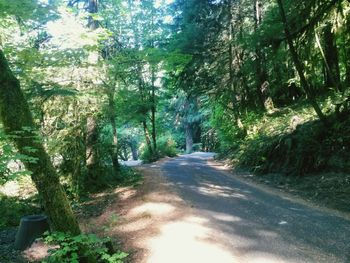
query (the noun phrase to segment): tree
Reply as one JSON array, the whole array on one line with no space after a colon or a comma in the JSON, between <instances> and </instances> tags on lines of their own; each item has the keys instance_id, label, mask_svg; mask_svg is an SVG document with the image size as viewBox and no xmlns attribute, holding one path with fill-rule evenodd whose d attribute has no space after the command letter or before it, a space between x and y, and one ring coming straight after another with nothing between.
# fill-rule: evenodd
<instances>
[{"instance_id":1,"label":"tree","mask_svg":"<svg viewBox=\"0 0 350 263\"><path fill-rule=\"evenodd\" d=\"M291 55L293 61L297 71L300 78L301 84L303 88L307 95L311 105L312 105L319 118L326 124L326 120L324 115L317 102L308 82L305 77L303 67L301 61L300 61L292 39L288 23L286 19L285 11L283 5L282 0L277 0L283 25L286 38L289 48Z\"/></svg>"},{"instance_id":2,"label":"tree","mask_svg":"<svg viewBox=\"0 0 350 263\"><path fill-rule=\"evenodd\" d=\"M58 231L69 232L75 235L80 233L79 226L71 208L65 193L59 182L59 178L41 142L37 135L36 128L31 115L28 105L20 88L20 84L10 69L7 61L2 51L0 49L0 115L5 131L12 139L21 154L36 158L36 162L24 162L25 166L32 174L31 176L40 195L44 207L50 219L53 229Z\"/></svg>"}]
</instances>

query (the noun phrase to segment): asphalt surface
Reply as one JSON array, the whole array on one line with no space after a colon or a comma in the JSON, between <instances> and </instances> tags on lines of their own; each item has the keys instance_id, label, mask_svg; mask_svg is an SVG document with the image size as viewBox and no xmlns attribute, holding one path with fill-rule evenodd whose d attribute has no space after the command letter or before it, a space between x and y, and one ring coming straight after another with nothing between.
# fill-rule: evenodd
<instances>
[{"instance_id":1,"label":"asphalt surface","mask_svg":"<svg viewBox=\"0 0 350 263\"><path fill-rule=\"evenodd\" d=\"M223 170L221 166L208 162L214 155L210 153L196 153L188 155L184 155L166 162L161 167L163 173L177 193L203 217L208 218L206 225L215 231L215 241L220 244L239 258L239 262L301 262L314 263L350 262L350 221L346 219L318 209L311 206L306 206L279 195L277 195L245 183Z\"/></svg>"}]
</instances>

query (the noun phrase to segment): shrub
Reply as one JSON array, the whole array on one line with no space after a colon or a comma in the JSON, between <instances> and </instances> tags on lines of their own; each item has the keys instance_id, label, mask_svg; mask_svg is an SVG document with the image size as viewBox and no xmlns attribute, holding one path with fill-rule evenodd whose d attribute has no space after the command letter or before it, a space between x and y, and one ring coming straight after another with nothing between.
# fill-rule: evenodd
<instances>
[{"instance_id":1,"label":"shrub","mask_svg":"<svg viewBox=\"0 0 350 263\"><path fill-rule=\"evenodd\" d=\"M99 263L122 263L124 259L129 255L124 252L118 251L115 253L112 251L111 242L108 238L100 238L93 234L81 234L77 236L72 236L66 233L60 232L55 232L51 234L46 233L46 237L44 239L45 243L58 246L58 248L50 250L50 254L48 258L42 262L51 263L59 263L63 262L76 263L83 261L89 258L95 260Z\"/></svg>"},{"instance_id":2,"label":"shrub","mask_svg":"<svg viewBox=\"0 0 350 263\"><path fill-rule=\"evenodd\" d=\"M20 218L26 215L40 213L41 211L38 205L31 199L20 199L17 197L9 197L0 193L0 229L10 227L14 227L19 226Z\"/></svg>"},{"instance_id":3,"label":"shrub","mask_svg":"<svg viewBox=\"0 0 350 263\"><path fill-rule=\"evenodd\" d=\"M165 136L167 137L163 137L159 138L158 143L158 155L161 157L167 156L169 157L173 157L177 155L176 144L175 140L171 137L169 136Z\"/></svg>"},{"instance_id":4,"label":"shrub","mask_svg":"<svg viewBox=\"0 0 350 263\"><path fill-rule=\"evenodd\" d=\"M142 149L141 157L140 155L141 160L143 160L143 162L148 163L153 162L159 159L159 156L156 154L151 152L149 148L147 146Z\"/></svg>"},{"instance_id":5,"label":"shrub","mask_svg":"<svg viewBox=\"0 0 350 263\"><path fill-rule=\"evenodd\" d=\"M253 167L254 171L261 173L278 172L282 172L288 175L302 175L322 171L345 172L350 172L350 167L349 162L350 158L349 151L349 141L350 121L338 122L334 122L325 128L319 120L306 122L300 125L291 133L284 133L272 136L261 134L250 140L245 141L240 148L240 153L237 157L240 165Z\"/></svg>"},{"instance_id":6,"label":"shrub","mask_svg":"<svg viewBox=\"0 0 350 263\"><path fill-rule=\"evenodd\" d=\"M157 144L157 152L152 154L148 147L144 147L142 150L141 159L145 162L153 162L157 160L162 157L168 156L169 157L173 157L177 155L177 151L176 147L177 145L174 139L170 136L163 136L158 139Z\"/></svg>"}]
</instances>

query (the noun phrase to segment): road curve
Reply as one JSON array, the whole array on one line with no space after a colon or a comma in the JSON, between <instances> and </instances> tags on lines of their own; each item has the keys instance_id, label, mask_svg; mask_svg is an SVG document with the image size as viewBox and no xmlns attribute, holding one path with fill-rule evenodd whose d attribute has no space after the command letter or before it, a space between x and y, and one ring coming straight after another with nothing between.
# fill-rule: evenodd
<instances>
[{"instance_id":1,"label":"road curve","mask_svg":"<svg viewBox=\"0 0 350 263\"><path fill-rule=\"evenodd\" d=\"M195 153L188 155L184 155L170 160L161 165L162 172L176 192L202 217L206 218L206 225L215 231L214 242L228 250L232 255L232 262L262 263L269 262L279 262L294 263L299 262L314 263L324 263L350 262L350 221L292 201L286 198L269 193L245 183L223 170L221 166L209 163L214 154L206 153ZM221 263L213 259L214 263Z\"/></svg>"}]
</instances>

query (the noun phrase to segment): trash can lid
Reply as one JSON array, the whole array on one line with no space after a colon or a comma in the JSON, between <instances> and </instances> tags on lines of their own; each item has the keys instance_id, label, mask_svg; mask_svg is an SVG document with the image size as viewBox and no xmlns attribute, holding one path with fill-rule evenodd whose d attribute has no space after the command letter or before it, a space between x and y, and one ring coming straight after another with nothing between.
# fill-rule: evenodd
<instances>
[{"instance_id":1,"label":"trash can lid","mask_svg":"<svg viewBox=\"0 0 350 263\"><path fill-rule=\"evenodd\" d=\"M46 220L47 218L47 216L45 215L27 215L29 216L25 216L21 218L21 220L26 221L39 221Z\"/></svg>"}]
</instances>

